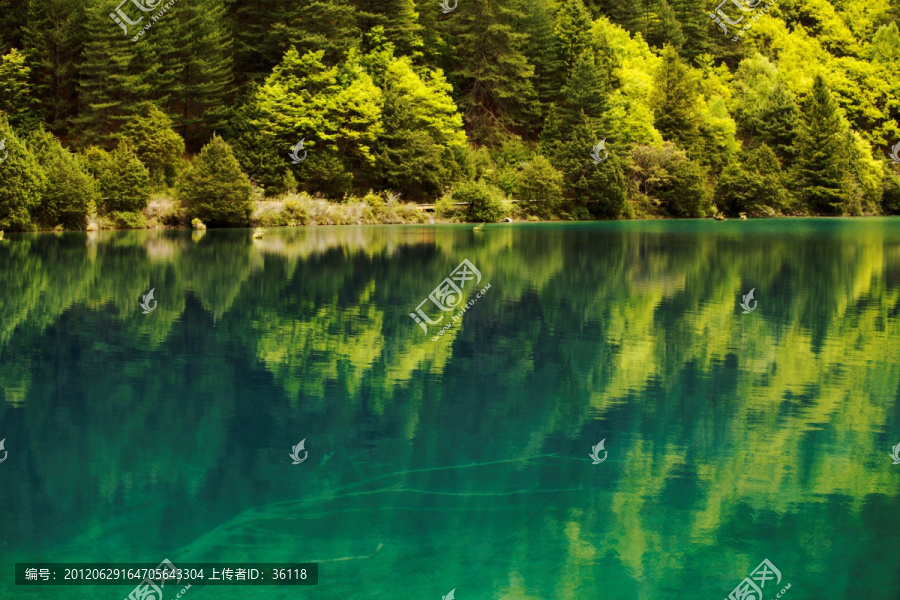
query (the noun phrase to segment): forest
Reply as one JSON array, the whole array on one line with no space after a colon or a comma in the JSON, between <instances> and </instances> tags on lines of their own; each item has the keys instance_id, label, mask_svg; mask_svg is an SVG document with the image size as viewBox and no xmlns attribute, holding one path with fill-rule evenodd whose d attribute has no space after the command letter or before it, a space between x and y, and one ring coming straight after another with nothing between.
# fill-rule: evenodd
<instances>
[{"instance_id":1,"label":"forest","mask_svg":"<svg viewBox=\"0 0 900 600\"><path fill-rule=\"evenodd\" d=\"M357 0L125 0L0 0L0 230L15 231L200 225L227 226L429 221L416 204L435 204L433 217L442 221L563 220L673 217L900 214L900 2L896 0L725 0L567 0Z\"/></svg>"}]
</instances>

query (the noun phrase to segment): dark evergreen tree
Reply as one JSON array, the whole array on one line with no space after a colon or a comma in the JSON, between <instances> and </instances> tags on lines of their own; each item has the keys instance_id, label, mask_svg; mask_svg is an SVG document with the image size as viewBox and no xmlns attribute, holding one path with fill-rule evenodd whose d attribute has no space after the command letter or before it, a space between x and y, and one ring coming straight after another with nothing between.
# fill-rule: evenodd
<instances>
[{"instance_id":1,"label":"dark evergreen tree","mask_svg":"<svg viewBox=\"0 0 900 600\"><path fill-rule=\"evenodd\" d=\"M105 2L98 1L88 5L86 10L85 43L81 62L78 67L79 89L79 112L75 125L80 134L79 142L84 145L94 144L109 145L115 137L115 133L123 122L129 118L133 106L142 101L154 97L154 87L151 83L161 65L152 59L153 49L150 44L142 43L146 35L136 42L131 40L140 25L130 26L127 34L110 20L108 7Z\"/></svg>"},{"instance_id":2,"label":"dark evergreen tree","mask_svg":"<svg viewBox=\"0 0 900 600\"><path fill-rule=\"evenodd\" d=\"M28 20L24 30L24 47L30 66L42 117L51 130L58 135L65 135L78 111L76 69L81 57L85 26L85 3L81 0L29 0L28 5Z\"/></svg>"},{"instance_id":3,"label":"dark evergreen tree","mask_svg":"<svg viewBox=\"0 0 900 600\"><path fill-rule=\"evenodd\" d=\"M654 88L651 102L655 118L655 125L665 138L677 142L682 148L689 149L696 143L699 133L700 117L698 109L700 94L699 84L695 75L683 62L675 49L671 46L666 46L662 53L660 67L654 78Z\"/></svg>"},{"instance_id":4,"label":"dark evergreen tree","mask_svg":"<svg viewBox=\"0 0 900 600\"><path fill-rule=\"evenodd\" d=\"M154 46L162 64L167 65L167 78L158 85L159 94L165 98L168 111L177 118L176 125L189 150L196 153L214 131L222 130L229 119L233 85L232 40L225 23L225 9L218 0L195 0L191 2L178 3L165 15L166 23L152 30Z\"/></svg>"},{"instance_id":5,"label":"dark evergreen tree","mask_svg":"<svg viewBox=\"0 0 900 600\"><path fill-rule=\"evenodd\" d=\"M522 21L528 36L524 51L530 64L534 66L533 85L539 100L544 105L558 97L565 80L558 77L561 71L554 30L554 22L550 0L535 0L524 5L525 17Z\"/></svg>"},{"instance_id":6,"label":"dark evergreen tree","mask_svg":"<svg viewBox=\"0 0 900 600\"><path fill-rule=\"evenodd\" d=\"M844 175L843 127L838 105L822 77L817 76L803 106L795 151L794 176L799 195L804 207L817 213L838 214L844 212L844 198L842 194Z\"/></svg>"},{"instance_id":7,"label":"dark evergreen tree","mask_svg":"<svg viewBox=\"0 0 900 600\"><path fill-rule=\"evenodd\" d=\"M353 4L356 9L356 15L359 28L364 36L376 27L382 27L387 40L393 44L399 55L414 56L418 55L423 45L421 34L422 27L419 23L417 10L414 0L353 0Z\"/></svg>"},{"instance_id":8,"label":"dark evergreen tree","mask_svg":"<svg viewBox=\"0 0 900 600\"><path fill-rule=\"evenodd\" d=\"M799 114L797 106L792 94L784 85L779 83L764 103L759 117L758 132L761 139L771 146L782 159L792 162L794 154L794 143L797 133Z\"/></svg>"},{"instance_id":9,"label":"dark evergreen tree","mask_svg":"<svg viewBox=\"0 0 900 600\"><path fill-rule=\"evenodd\" d=\"M253 207L253 202L251 198L251 186L247 175L243 172L230 147L221 137L214 135L189 167L180 175L176 190L179 200L183 203L189 218L200 218L204 223L216 226L247 226Z\"/></svg>"},{"instance_id":10,"label":"dark evergreen tree","mask_svg":"<svg viewBox=\"0 0 900 600\"><path fill-rule=\"evenodd\" d=\"M528 127L539 115L539 108L531 82L533 68L523 53L526 39L522 24L523 14L519 9L518 0L471 0L465 7L446 21L448 30L447 38L455 50L450 78L459 96L457 102L463 108L466 122L475 139L483 141L493 139L498 133L497 129L511 129Z\"/></svg>"}]
</instances>

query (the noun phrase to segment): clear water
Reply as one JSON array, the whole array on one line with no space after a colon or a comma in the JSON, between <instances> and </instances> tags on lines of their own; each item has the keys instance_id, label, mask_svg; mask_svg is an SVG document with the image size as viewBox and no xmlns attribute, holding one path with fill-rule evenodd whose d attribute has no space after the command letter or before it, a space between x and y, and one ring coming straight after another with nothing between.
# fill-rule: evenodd
<instances>
[{"instance_id":1,"label":"clear water","mask_svg":"<svg viewBox=\"0 0 900 600\"><path fill-rule=\"evenodd\" d=\"M900 441L900 219L736 221L688 221L513 225L418 227L347 227L271 230L254 242L250 230L117 232L11 235L0 246L0 432L9 455L0 466L0 598L123 599L133 586L27 588L13 585L13 564L25 561L86 562L321 561L317 587L191 587L184 598L439 599L454 588L456 600L723 599L765 558L782 572L780 585L766 584L764 600L791 584L783 599L900 599L900 469L888 455ZM465 258L478 268L490 289L435 342L408 315ZM288 454L304 438L309 460L294 466ZM609 458L596 466L587 455L602 439ZM148 315L137 304L152 287L158 306ZM758 308L745 315L738 304L752 287Z\"/></svg>"}]
</instances>

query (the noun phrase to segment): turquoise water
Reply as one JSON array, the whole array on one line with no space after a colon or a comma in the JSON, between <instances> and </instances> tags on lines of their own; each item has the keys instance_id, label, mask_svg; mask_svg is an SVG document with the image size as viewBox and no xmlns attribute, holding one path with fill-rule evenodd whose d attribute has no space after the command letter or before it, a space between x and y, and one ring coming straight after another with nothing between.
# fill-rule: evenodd
<instances>
[{"instance_id":1,"label":"turquoise water","mask_svg":"<svg viewBox=\"0 0 900 600\"><path fill-rule=\"evenodd\" d=\"M8 456L0 465L0 598L124 599L133 586L15 587L12 575L15 562L320 562L319 585L312 587L192 587L183 598L439 599L455 588L456 600L723 599L766 558L782 573L764 586L763 598L806 599L900 599L900 468L889 455L900 440L900 219L799 220L638 222L472 226L273 229L254 242L250 230L160 231L10 235L0 248L0 430ZM482 276L461 288L469 308L457 322L429 301L422 308L438 325L424 332L409 315L465 258ZM309 458L296 466L288 454L303 439ZM145 315L138 302L153 287L156 309ZM597 465L587 456L602 439L607 458ZM752 287L756 309L746 315L739 305Z\"/></svg>"}]
</instances>

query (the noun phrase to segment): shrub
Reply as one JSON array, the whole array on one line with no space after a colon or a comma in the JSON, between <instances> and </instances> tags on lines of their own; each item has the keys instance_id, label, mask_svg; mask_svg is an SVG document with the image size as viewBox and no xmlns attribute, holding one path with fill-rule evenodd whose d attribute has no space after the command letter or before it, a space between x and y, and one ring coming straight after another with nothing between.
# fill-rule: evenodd
<instances>
[{"instance_id":1,"label":"shrub","mask_svg":"<svg viewBox=\"0 0 900 600\"><path fill-rule=\"evenodd\" d=\"M500 220L506 212L500 193L492 189L482 181L477 182L467 182L456 186L451 195L454 202L464 202L467 206L467 219L472 222L495 222Z\"/></svg>"},{"instance_id":2,"label":"shrub","mask_svg":"<svg viewBox=\"0 0 900 600\"><path fill-rule=\"evenodd\" d=\"M176 187L176 195L185 207L190 217L197 217L214 226L241 226L247 224L253 209L250 180L242 170L229 145L219 135L214 135L212 139L201 151L191 165L179 177Z\"/></svg>"},{"instance_id":3,"label":"shrub","mask_svg":"<svg viewBox=\"0 0 900 600\"><path fill-rule=\"evenodd\" d=\"M531 162L527 163L519 175L515 197L521 202L520 206L526 214L538 216L542 218L548 218L557 213L563 199L563 176L550 162L547 158L541 155L536 155Z\"/></svg>"},{"instance_id":4,"label":"shrub","mask_svg":"<svg viewBox=\"0 0 900 600\"><path fill-rule=\"evenodd\" d=\"M33 228L32 215L47 187L48 181L44 170L32 152L18 137L4 118L0 116L0 140L5 140L4 148L0 150L0 154L6 157L0 165L0 230L28 230Z\"/></svg>"},{"instance_id":5,"label":"shrub","mask_svg":"<svg viewBox=\"0 0 900 600\"><path fill-rule=\"evenodd\" d=\"M306 205L301 200L289 199L284 202L283 212L286 217L287 223L289 225L306 225L309 221L310 213Z\"/></svg>"},{"instance_id":6,"label":"shrub","mask_svg":"<svg viewBox=\"0 0 900 600\"><path fill-rule=\"evenodd\" d=\"M111 155L99 149L90 149L85 156L89 171L94 172L99 183L101 198L98 204L98 211L101 215L110 216L114 213L140 213L146 208L150 193L150 183L148 170L137 157L127 140L122 142Z\"/></svg>"},{"instance_id":7,"label":"shrub","mask_svg":"<svg viewBox=\"0 0 900 600\"><path fill-rule=\"evenodd\" d=\"M193 218L191 222L191 225L193 229L200 230L206 230L206 226L202 221L201 219L197 218Z\"/></svg>"},{"instance_id":8,"label":"shrub","mask_svg":"<svg viewBox=\"0 0 900 600\"><path fill-rule=\"evenodd\" d=\"M40 129L30 135L28 142L38 161L44 169L48 179L48 184L34 212L35 221L43 228L47 229L58 226L68 229L85 229L88 215L100 200L99 184L86 170L79 157L66 150L53 135Z\"/></svg>"}]
</instances>

